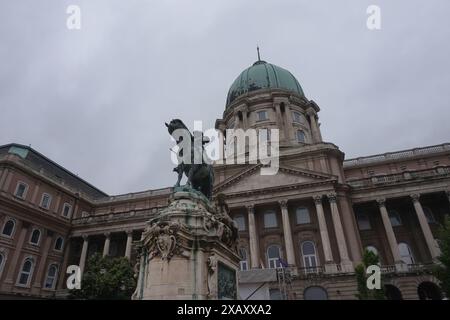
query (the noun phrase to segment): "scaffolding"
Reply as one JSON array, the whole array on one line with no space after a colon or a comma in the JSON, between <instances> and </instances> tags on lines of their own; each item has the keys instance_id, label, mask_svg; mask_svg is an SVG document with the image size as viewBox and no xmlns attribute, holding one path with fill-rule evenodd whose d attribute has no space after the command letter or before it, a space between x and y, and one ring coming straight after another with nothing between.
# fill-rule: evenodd
<instances>
[{"instance_id":1,"label":"scaffolding","mask_svg":"<svg viewBox=\"0 0 450 320\"><path fill-rule=\"evenodd\" d=\"M291 271L289 268L279 267L281 268L277 268L277 278L279 289L281 296L282 300L291 300L292 298L291 294L292 292L292 276Z\"/></svg>"}]
</instances>

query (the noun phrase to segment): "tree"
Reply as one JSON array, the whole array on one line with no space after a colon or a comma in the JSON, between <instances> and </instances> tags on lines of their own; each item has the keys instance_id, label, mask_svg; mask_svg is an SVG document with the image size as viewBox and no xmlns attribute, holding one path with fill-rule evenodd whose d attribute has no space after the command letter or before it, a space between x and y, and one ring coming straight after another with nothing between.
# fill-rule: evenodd
<instances>
[{"instance_id":1,"label":"tree","mask_svg":"<svg viewBox=\"0 0 450 320\"><path fill-rule=\"evenodd\" d=\"M434 276L440 281L440 285L441 289L447 297L450 297L450 216L446 215L444 221L444 223L439 229L437 240L441 251L440 257L439 255L438 260L440 263L433 271Z\"/></svg>"},{"instance_id":2,"label":"tree","mask_svg":"<svg viewBox=\"0 0 450 320\"><path fill-rule=\"evenodd\" d=\"M111 257L103 257L99 254L95 254L88 259L88 261L81 283L81 289L77 290L71 290L70 292L73 298L80 299L96 299L129 300L136 287L133 269L128 259L124 257L113 258Z\"/></svg>"},{"instance_id":3,"label":"tree","mask_svg":"<svg viewBox=\"0 0 450 320\"><path fill-rule=\"evenodd\" d=\"M383 287L379 289L367 289L367 281L366 270L368 266L375 265L379 265L379 259L377 255L371 251L365 249L363 255L363 263L356 266L355 270L357 282L358 293L356 297L361 300L383 300L385 297Z\"/></svg>"}]
</instances>

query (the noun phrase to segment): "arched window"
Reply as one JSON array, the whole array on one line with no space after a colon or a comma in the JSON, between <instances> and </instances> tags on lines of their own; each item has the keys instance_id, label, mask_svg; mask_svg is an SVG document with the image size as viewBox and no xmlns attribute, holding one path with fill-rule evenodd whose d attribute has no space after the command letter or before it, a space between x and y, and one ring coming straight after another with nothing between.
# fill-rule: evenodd
<instances>
[{"instance_id":1,"label":"arched window","mask_svg":"<svg viewBox=\"0 0 450 320\"><path fill-rule=\"evenodd\" d=\"M244 271L248 270L248 263L247 252L245 248L241 247L239 250L240 258L241 258L240 263L240 268L243 272Z\"/></svg>"},{"instance_id":2,"label":"arched window","mask_svg":"<svg viewBox=\"0 0 450 320\"><path fill-rule=\"evenodd\" d=\"M14 231L15 225L15 224L14 220L9 219L4 225L2 232L2 234L6 236L11 237Z\"/></svg>"},{"instance_id":3,"label":"arched window","mask_svg":"<svg viewBox=\"0 0 450 320\"><path fill-rule=\"evenodd\" d=\"M38 229L34 229L31 236L30 241L31 244L38 245L39 243L40 238L41 234L41 233Z\"/></svg>"},{"instance_id":4,"label":"arched window","mask_svg":"<svg viewBox=\"0 0 450 320\"><path fill-rule=\"evenodd\" d=\"M401 259L405 264L414 264L414 258L411 250L407 243L402 242L398 244L398 247Z\"/></svg>"},{"instance_id":5,"label":"arched window","mask_svg":"<svg viewBox=\"0 0 450 320\"><path fill-rule=\"evenodd\" d=\"M280 258L281 258L280 251L280 247L277 245L270 245L267 250L268 266L270 268L277 268L281 267Z\"/></svg>"},{"instance_id":6,"label":"arched window","mask_svg":"<svg viewBox=\"0 0 450 320\"><path fill-rule=\"evenodd\" d=\"M307 300L328 300L328 296L327 292L324 288L317 286L313 286L306 288L304 292L304 299Z\"/></svg>"},{"instance_id":7,"label":"arched window","mask_svg":"<svg viewBox=\"0 0 450 320\"><path fill-rule=\"evenodd\" d=\"M396 286L388 284L387 283L384 287L385 296L387 300L403 300L401 292Z\"/></svg>"},{"instance_id":8,"label":"arched window","mask_svg":"<svg viewBox=\"0 0 450 320\"><path fill-rule=\"evenodd\" d=\"M55 281L57 276L58 270L57 265L55 264L51 264L49 267L47 274L46 280L45 281L44 288L49 289L54 289L54 288L56 281Z\"/></svg>"},{"instance_id":9,"label":"arched window","mask_svg":"<svg viewBox=\"0 0 450 320\"><path fill-rule=\"evenodd\" d=\"M365 248L365 249L370 252L374 253L375 255L379 256L377 248L373 246L370 245Z\"/></svg>"},{"instance_id":10,"label":"arched window","mask_svg":"<svg viewBox=\"0 0 450 320\"><path fill-rule=\"evenodd\" d=\"M301 130L297 130L297 141L301 143L305 143L306 141L305 133Z\"/></svg>"},{"instance_id":11,"label":"arched window","mask_svg":"<svg viewBox=\"0 0 450 320\"><path fill-rule=\"evenodd\" d=\"M309 211L307 208L303 207L300 207L296 209L296 216L297 224L306 224L311 223L311 221Z\"/></svg>"},{"instance_id":12,"label":"arched window","mask_svg":"<svg viewBox=\"0 0 450 320\"><path fill-rule=\"evenodd\" d=\"M436 284L431 282L426 281L421 283L418 287L418 295L420 300L441 300L442 298L442 293L440 289Z\"/></svg>"},{"instance_id":13,"label":"arched window","mask_svg":"<svg viewBox=\"0 0 450 320\"><path fill-rule=\"evenodd\" d=\"M31 258L27 258L24 262L20 271L18 281L18 285L23 286L28 286L31 278L34 266L34 262Z\"/></svg>"},{"instance_id":14,"label":"arched window","mask_svg":"<svg viewBox=\"0 0 450 320\"><path fill-rule=\"evenodd\" d=\"M370 230L371 228L370 220L368 215L366 213L362 212L357 212L356 216L359 230Z\"/></svg>"},{"instance_id":15,"label":"arched window","mask_svg":"<svg viewBox=\"0 0 450 320\"><path fill-rule=\"evenodd\" d=\"M389 210L389 216L391 224L393 227L402 225L402 221L398 212L394 210Z\"/></svg>"},{"instance_id":16,"label":"arched window","mask_svg":"<svg viewBox=\"0 0 450 320\"><path fill-rule=\"evenodd\" d=\"M277 220L275 211L271 210L269 210L264 213L264 227L267 228L273 228L277 227Z\"/></svg>"},{"instance_id":17,"label":"arched window","mask_svg":"<svg viewBox=\"0 0 450 320\"><path fill-rule=\"evenodd\" d=\"M423 210L428 223L431 224L437 223L433 213L430 208L427 207L423 207Z\"/></svg>"},{"instance_id":18,"label":"arched window","mask_svg":"<svg viewBox=\"0 0 450 320\"><path fill-rule=\"evenodd\" d=\"M305 268L313 268L317 267L317 262L316 251L314 242L310 241L304 241L301 246L304 265Z\"/></svg>"},{"instance_id":19,"label":"arched window","mask_svg":"<svg viewBox=\"0 0 450 320\"><path fill-rule=\"evenodd\" d=\"M55 242L54 249L54 250L61 251L63 247L64 241L62 237L58 237Z\"/></svg>"}]
</instances>

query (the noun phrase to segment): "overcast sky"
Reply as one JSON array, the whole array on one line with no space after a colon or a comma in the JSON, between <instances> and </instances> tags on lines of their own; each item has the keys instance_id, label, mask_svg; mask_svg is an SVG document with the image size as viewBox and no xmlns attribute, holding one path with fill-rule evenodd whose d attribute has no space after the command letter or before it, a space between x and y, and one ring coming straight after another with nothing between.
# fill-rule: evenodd
<instances>
[{"instance_id":1,"label":"overcast sky","mask_svg":"<svg viewBox=\"0 0 450 320\"><path fill-rule=\"evenodd\" d=\"M338 145L348 158L446 142L450 142L450 18L450 1L315 0L301 1L184 0L180 1L156 0L1 0L0 5L0 145L14 142L28 145L111 195L174 185L176 178L170 160L170 138L163 123L173 118L181 118L192 129L194 120L204 120L205 126L213 127L216 118L222 117L228 88L241 71L256 60L256 43L260 46L263 59L289 70L297 77L308 99L314 100L322 108L319 114L323 138ZM381 30L368 31L366 9L371 3L381 7ZM66 9L71 3L81 7L81 30L68 30Z\"/></svg>"}]
</instances>

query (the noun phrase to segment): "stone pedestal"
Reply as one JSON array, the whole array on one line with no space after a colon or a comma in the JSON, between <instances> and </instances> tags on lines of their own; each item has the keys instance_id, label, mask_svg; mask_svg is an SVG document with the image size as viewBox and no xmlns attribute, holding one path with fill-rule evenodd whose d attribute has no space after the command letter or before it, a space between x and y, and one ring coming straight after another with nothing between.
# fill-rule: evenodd
<instances>
[{"instance_id":1,"label":"stone pedestal","mask_svg":"<svg viewBox=\"0 0 450 320\"><path fill-rule=\"evenodd\" d=\"M132 298L137 300L160 299L237 299L237 275L240 259L237 253L236 243L237 237L237 228L227 213L213 205L203 194L188 187L180 187L175 189L170 198L168 207L159 211L155 217L149 220L140 242L138 264L136 269L139 270L137 288Z\"/></svg>"}]
</instances>

